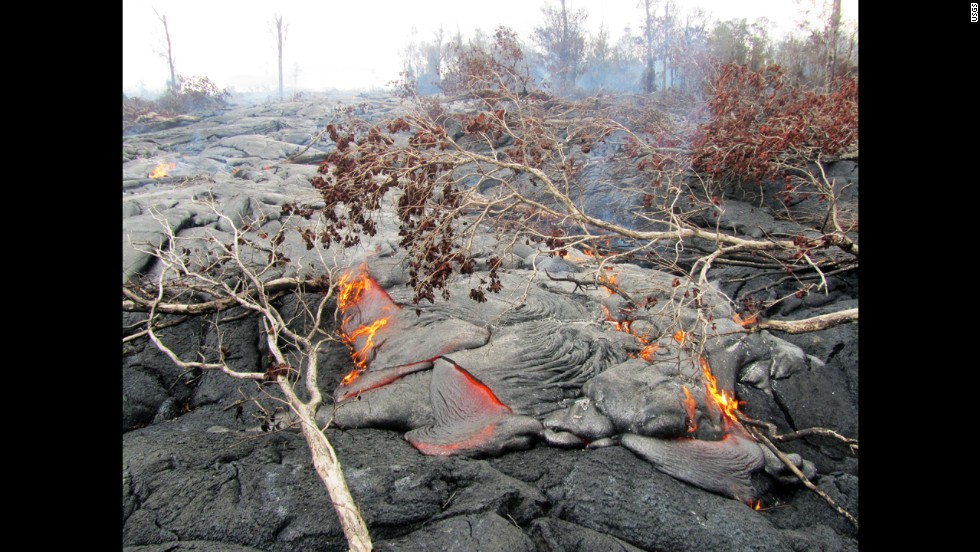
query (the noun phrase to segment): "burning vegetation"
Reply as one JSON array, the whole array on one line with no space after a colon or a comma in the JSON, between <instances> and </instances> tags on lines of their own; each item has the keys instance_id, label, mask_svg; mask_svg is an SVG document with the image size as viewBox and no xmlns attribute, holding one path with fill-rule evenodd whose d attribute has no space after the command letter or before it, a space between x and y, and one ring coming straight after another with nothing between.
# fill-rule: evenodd
<instances>
[{"instance_id":1,"label":"burning vegetation","mask_svg":"<svg viewBox=\"0 0 980 552\"><path fill-rule=\"evenodd\" d=\"M343 378L342 385L348 385L354 381L362 371L367 369L370 356L379 343L375 341L377 332L388 325L391 315L397 307L387 294L367 272L366 264L362 263L357 269L345 272L338 281L337 304L342 317L341 326L341 335L344 342L349 347L355 368Z\"/></svg>"},{"instance_id":2,"label":"burning vegetation","mask_svg":"<svg viewBox=\"0 0 980 552\"><path fill-rule=\"evenodd\" d=\"M175 162L170 163L161 163L152 169L148 175L149 178L153 179L157 179L162 178L168 176L168 171L177 167Z\"/></svg>"}]
</instances>

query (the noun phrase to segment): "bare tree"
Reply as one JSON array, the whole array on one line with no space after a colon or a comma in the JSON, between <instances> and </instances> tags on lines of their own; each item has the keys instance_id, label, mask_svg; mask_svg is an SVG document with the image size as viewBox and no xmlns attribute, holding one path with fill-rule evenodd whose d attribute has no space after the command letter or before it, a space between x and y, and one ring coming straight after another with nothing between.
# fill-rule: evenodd
<instances>
[{"instance_id":1,"label":"bare tree","mask_svg":"<svg viewBox=\"0 0 980 552\"><path fill-rule=\"evenodd\" d=\"M162 23L165 31L166 45L166 55L162 52L157 53L168 62L170 73L170 79L168 82L168 90L176 91L179 87L175 70L175 64L172 51L172 47L167 20L165 15L160 15L154 8L154 12Z\"/></svg>"},{"instance_id":2,"label":"bare tree","mask_svg":"<svg viewBox=\"0 0 980 552\"><path fill-rule=\"evenodd\" d=\"M278 63L278 81L279 99L281 102L284 98L283 75L283 46L288 25L283 25L283 17L276 13L273 20L275 35L277 41Z\"/></svg>"},{"instance_id":3,"label":"bare tree","mask_svg":"<svg viewBox=\"0 0 980 552\"><path fill-rule=\"evenodd\" d=\"M857 61L851 57L855 48L856 35L853 31L849 33L846 41L841 40L843 26L840 0L796 0L799 7L797 25L802 34L800 38L792 37L796 44L790 43L794 51L788 52L786 57L795 57L807 74L805 80L809 85L829 91L836 76L852 74Z\"/></svg>"},{"instance_id":4,"label":"bare tree","mask_svg":"<svg viewBox=\"0 0 980 552\"><path fill-rule=\"evenodd\" d=\"M544 52L545 64L560 91L571 91L574 87L577 77L582 73L585 54L586 40L584 25L588 13L583 9L569 11L565 0L560 0L560 9L546 4L541 8L546 22L541 26L534 29L534 39Z\"/></svg>"},{"instance_id":5,"label":"bare tree","mask_svg":"<svg viewBox=\"0 0 980 552\"><path fill-rule=\"evenodd\" d=\"M838 40L840 32L841 14L841 0L833 0L833 5L830 20L827 26L827 64L825 85L825 89L829 90L836 73L838 54Z\"/></svg>"},{"instance_id":6,"label":"bare tree","mask_svg":"<svg viewBox=\"0 0 980 552\"><path fill-rule=\"evenodd\" d=\"M643 78L643 92L649 94L656 91L656 73L654 63L654 38L656 26L656 18L654 14L656 7L656 0L643 0L642 7L644 11L643 34L645 41L645 56L646 66Z\"/></svg>"},{"instance_id":7,"label":"bare tree","mask_svg":"<svg viewBox=\"0 0 980 552\"><path fill-rule=\"evenodd\" d=\"M662 48L662 53L663 65L661 90L667 91L667 78L670 42L670 32L672 24L672 19L670 13L671 2L668 0L664 6L664 16L662 20L663 41Z\"/></svg>"},{"instance_id":8,"label":"bare tree","mask_svg":"<svg viewBox=\"0 0 980 552\"><path fill-rule=\"evenodd\" d=\"M211 209L234 229L231 243L223 243L213 236L205 240L178 238L163 216L158 218L166 236L163 245L147 250L157 261L157 277L142 283L131 282L123 287L123 311L147 313L144 330L126 337L123 341L146 337L177 366L185 370L215 370L237 379L272 383L281 391L283 398L308 445L315 470L328 492L351 550L368 551L372 549L370 535L346 483L341 465L316 416L323 399L318 383L318 356L324 345L337 339L332 333L324 329L326 320L332 315L337 289L336 271L321 257L325 273L315 278L276 276L287 262L280 248L287 228L296 226L284 224L274 237L247 231L251 224L238 227L230 218L216 209L212 202ZM262 321L267 345L274 361L263 371L237 371L229 365L225 352L220 346L215 354L217 358L190 360L180 358L160 336L158 330L174 323L163 319L167 314L186 317L214 315L233 308L258 316ZM286 292L307 294L315 299L306 304L300 331L276 301Z\"/></svg>"}]
</instances>

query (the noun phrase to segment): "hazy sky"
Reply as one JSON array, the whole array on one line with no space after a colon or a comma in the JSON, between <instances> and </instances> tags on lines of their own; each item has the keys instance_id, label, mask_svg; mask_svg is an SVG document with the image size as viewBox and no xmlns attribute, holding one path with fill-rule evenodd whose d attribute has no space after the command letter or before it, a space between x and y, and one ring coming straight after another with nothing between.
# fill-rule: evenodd
<instances>
[{"instance_id":1,"label":"hazy sky","mask_svg":"<svg viewBox=\"0 0 980 552\"><path fill-rule=\"evenodd\" d=\"M239 92L276 90L277 86L277 54L272 21L277 12L288 26L284 48L284 83L287 89L359 88L382 88L401 71L402 52L413 36L418 41L431 40L433 31L442 26L449 35L459 30L468 37L477 26L487 32L502 24L515 29L523 40L530 41L532 29L542 23L541 6L554 0L190 0L123 0L123 87L127 92L160 92L170 75L166 60L155 53L166 50L163 26L153 9L167 17L177 73L186 76L208 75L219 87L232 87ZM674 0L682 16L693 6L703 7L711 20L766 17L774 22L773 36L793 29L801 11L795 0ZM569 8L585 8L589 13L587 25L593 33L604 23L614 42L627 24L636 32L640 26L639 0L568 0ZM844 19L857 21L857 0L843 0Z\"/></svg>"}]
</instances>

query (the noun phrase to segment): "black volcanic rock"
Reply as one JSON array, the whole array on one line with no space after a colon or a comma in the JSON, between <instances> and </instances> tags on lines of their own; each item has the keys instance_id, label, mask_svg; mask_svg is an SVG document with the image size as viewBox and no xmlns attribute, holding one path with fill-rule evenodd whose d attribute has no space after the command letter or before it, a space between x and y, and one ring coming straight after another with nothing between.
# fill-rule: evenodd
<instances>
[{"instance_id":1,"label":"black volcanic rock","mask_svg":"<svg viewBox=\"0 0 980 552\"><path fill-rule=\"evenodd\" d=\"M511 522L493 513L454 517L435 523L401 538L378 542L373 549L378 552L388 551L393 552L424 552L431 551L466 552L474 551L489 552L534 552L536 548L530 538L518 527Z\"/></svg>"}]
</instances>

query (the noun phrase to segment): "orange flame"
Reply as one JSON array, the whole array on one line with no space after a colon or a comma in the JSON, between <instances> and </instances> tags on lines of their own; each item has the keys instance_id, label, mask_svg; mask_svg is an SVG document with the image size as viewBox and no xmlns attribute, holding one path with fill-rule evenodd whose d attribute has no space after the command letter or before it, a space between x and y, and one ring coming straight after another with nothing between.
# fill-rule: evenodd
<instances>
[{"instance_id":1,"label":"orange flame","mask_svg":"<svg viewBox=\"0 0 980 552\"><path fill-rule=\"evenodd\" d=\"M640 357L647 361L651 363L653 362L655 353L659 348L658 344L654 343L646 346L640 351ZM639 339L645 342L646 340L639 336L635 336Z\"/></svg>"},{"instance_id":2,"label":"orange flame","mask_svg":"<svg viewBox=\"0 0 980 552\"><path fill-rule=\"evenodd\" d=\"M716 404L726 419L732 422L738 422L735 413L738 408L739 402L735 400L733 396L729 395L725 390L718 391L717 381L711 372L709 367L704 357L699 357L700 363L706 383L707 397Z\"/></svg>"},{"instance_id":3,"label":"orange flame","mask_svg":"<svg viewBox=\"0 0 980 552\"><path fill-rule=\"evenodd\" d=\"M366 326L362 325L344 336L349 346L353 349L356 339L362 336L367 336L363 346L358 350L352 352L352 357L356 366L362 369L367 369L366 362L367 358L374 346L374 338L376 331L388 324L388 317L381 318Z\"/></svg>"},{"instance_id":4,"label":"orange flame","mask_svg":"<svg viewBox=\"0 0 980 552\"><path fill-rule=\"evenodd\" d=\"M362 370L356 367L355 369L348 373L341 381L341 385L348 385L352 382L357 379L360 374Z\"/></svg>"},{"instance_id":5,"label":"orange flame","mask_svg":"<svg viewBox=\"0 0 980 552\"><path fill-rule=\"evenodd\" d=\"M370 278L359 268L356 279L353 272L348 272L342 275L338 283L339 289L337 301L339 309L344 313L360 299L361 294L368 285Z\"/></svg>"},{"instance_id":6,"label":"orange flame","mask_svg":"<svg viewBox=\"0 0 980 552\"><path fill-rule=\"evenodd\" d=\"M650 344L649 335L639 335L633 331L630 320L617 321L613 317L606 306L600 303L600 305L604 313L606 321L612 322L615 330L632 335L643 347L638 354L632 353L628 353L629 358L635 358L639 357L651 363L654 361L654 355L660 346L655 343ZM613 285L617 285L617 276L613 271L600 276L600 280ZM614 292L608 288L603 287L607 296L612 296ZM606 267L608 271L611 267Z\"/></svg>"},{"instance_id":7,"label":"orange flame","mask_svg":"<svg viewBox=\"0 0 980 552\"><path fill-rule=\"evenodd\" d=\"M697 428L695 420L695 414L696 402L695 402L686 386L681 386L685 396L683 403L687 411L687 417L689 425L688 430L689 433L693 433Z\"/></svg>"},{"instance_id":8,"label":"orange flame","mask_svg":"<svg viewBox=\"0 0 980 552\"><path fill-rule=\"evenodd\" d=\"M356 271L349 271L342 275L338 283L338 292L337 301L338 307L344 315L342 326L342 338L351 350L351 355L356 368L343 379L342 384L347 384L355 380L362 370L367 369L367 361L369 355L375 346L374 340L376 332L388 324L389 316L383 316L366 325L361 324L352 330L347 329L355 315L346 313L360 301L365 291L372 287L388 296L367 273L366 266L363 262ZM362 337L366 337L360 349L355 349L357 340Z\"/></svg>"},{"instance_id":9,"label":"orange flame","mask_svg":"<svg viewBox=\"0 0 980 552\"><path fill-rule=\"evenodd\" d=\"M679 330L673 334L673 339L679 343L679 344L683 344L686 336L685 332L683 330Z\"/></svg>"},{"instance_id":10,"label":"orange flame","mask_svg":"<svg viewBox=\"0 0 980 552\"><path fill-rule=\"evenodd\" d=\"M751 314L743 319L738 313L733 314L733 321L743 327L747 327L758 322L757 315Z\"/></svg>"},{"instance_id":11,"label":"orange flame","mask_svg":"<svg viewBox=\"0 0 980 552\"><path fill-rule=\"evenodd\" d=\"M168 176L167 170L173 169L177 166L175 162L173 163L161 163L154 168L149 174L149 178L156 179Z\"/></svg>"},{"instance_id":12,"label":"orange flame","mask_svg":"<svg viewBox=\"0 0 980 552\"><path fill-rule=\"evenodd\" d=\"M754 510L759 511L761 508L761 500L757 500L754 504L751 504L751 506Z\"/></svg>"}]
</instances>

